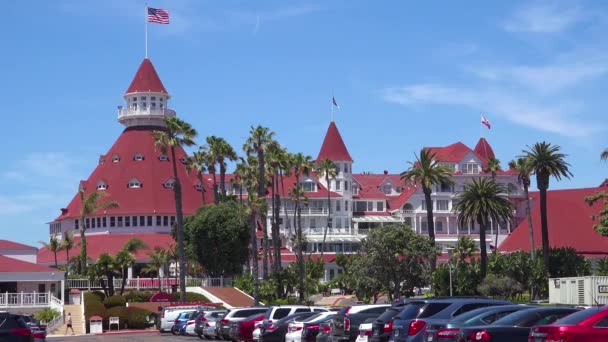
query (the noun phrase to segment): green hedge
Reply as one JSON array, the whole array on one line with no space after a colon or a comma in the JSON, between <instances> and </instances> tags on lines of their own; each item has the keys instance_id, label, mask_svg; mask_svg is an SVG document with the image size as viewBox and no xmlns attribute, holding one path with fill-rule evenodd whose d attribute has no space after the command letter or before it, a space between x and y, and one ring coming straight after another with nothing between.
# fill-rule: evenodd
<instances>
[{"instance_id":1,"label":"green hedge","mask_svg":"<svg viewBox=\"0 0 608 342\"><path fill-rule=\"evenodd\" d=\"M118 295L114 295L105 299L104 302L105 307L109 309L109 308L121 306L124 307L126 304L126 299L122 296Z\"/></svg>"},{"instance_id":2,"label":"green hedge","mask_svg":"<svg viewBox=\"0 0 608 342\"><path fill-rule=\"evenodd\" d=\"M131 291L124 295L124 296L127 302L131 303L142 302L149 302L150 299L153 294L152 292L148 291Z\"/></svg>"},{"instance_id":3,"label":"green hedge","mask_svg":"<svg viewBox=\"0 0 608 342\"><path fill-rule=\"evenodd\" d=\"M201 294L192 292L187 292L186 295L186 301L189 302L193 302L197 301L204 302L211 302L208 298ZM178 302L176 301L180 301L180 294L181 293L177 292L171 294L172 300Z\"/></svg>"}]
</instances>

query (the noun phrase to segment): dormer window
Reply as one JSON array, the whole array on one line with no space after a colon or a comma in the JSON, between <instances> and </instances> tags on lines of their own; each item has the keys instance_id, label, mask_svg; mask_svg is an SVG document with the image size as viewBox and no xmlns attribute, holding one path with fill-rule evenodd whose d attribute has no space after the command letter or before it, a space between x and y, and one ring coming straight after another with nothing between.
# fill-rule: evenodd
<instances>
[{"instance_id":1,"label":"dormer window","mask_svg":"<svg viewBox=\"0 0 608 342\"><path fill-rule=\"evenodd\" d=\"M386 183L382 185L382 190L384 194L388 194L387 195L392 193L392 185L387 183Z\"/></svg>"},{"instance_id":2,"label":"dormer window","mask_svg":"<svg viewBox=\"0 0 608 342\"><path fill-rule=\"evenodd\" d=\"M159 158L160 161L167 161L169 160L168 156L163 154L164 155L160 155Z\"/></svg>"},{"instance_id":3,"label":"dormer window","mask_svg":"<svg viewBox=\"0 0 608 342\"><path fill-rule=\"evenodd\" d=\"M300 182L300 186L302 187L303 191L308 192L315 192L316 190L316 183L312 180L305 180L307 181Z\"/></svg>"},{"instance_id":4,"label":"dormer window","mask_svg":"<svg viewBox=\"0 0 608 342\"><path fill-rule=\"evenodd\" d=\"M463 173L468 174L479 174L479 165L476 163L466 163L462 165L463 167Z\"/></svg>"},{"instance_id":5,"label":"dormer window","mask_svg":"<svg viewBox=\"0 0 608 342\"><path fill-rule=\"evenodd\" d=\"M135 178L131 178L128 183L128 187L131 188L141 188L142 186L141 182L137 179Z\"/></svg>"},{"instance_id":6,"label":"dormer window","mask_svg":"<svg viewBox=\"0 0 608 342\"><path fill-rule=\"evenodd\" d=\"M144 159L144 158L143 154L139 153L136 153L134 156L133 160L138 161L143 161Z\"/></svg>"},{"instance_id":7,"label":"dormer window","mask_svg":"<svg viewBox=\"0 0 608 342\"><path fill-rule=\"evenodd\" d=\"M195 189L198 191L202 191L203 189L203 187L201 183L200 182L195 185Z\"/></svg>"},{"instance_id":8,"label":"dormer window","mask_svg":"<svg viewBox=\"0 0 608 342\"><path fill-rule=\"evenodd\" d=\"M114 162L115 163L120 161L120 158L118 154L113 154L111 158L112 162Z\"/></svg>"},{"instance_id":9,"label":"dormer window","mask_svg":"<svg viewBox=\"0 0 608 342\"><path fill-rule=\"evenodd\" d=\"M97 182L96 189L99 190L106 190L108 186L107 185L103 180L101 180Z\"/></svg>"},{"instance_id":10,"label":"dormer window","mask_svg":"<svg viewBox=\"0 0 608 342\"><path fill-rule=\"evenodd\" d=\"M168 179L164 184L164 187L167 188L173 188L174 186L175 180L172 178Z\"/></svg>"},{"instance_id":11,"label":"dormer window","mask_svg":"<svg viewBox=\"0 0 608 342\"><path fill-rule=\"evenodd\" d=\"M188 163L188 159L185 155L184 157L180 158L181 163L183 164L187 164Z\"/></svg>"}]
</instances>

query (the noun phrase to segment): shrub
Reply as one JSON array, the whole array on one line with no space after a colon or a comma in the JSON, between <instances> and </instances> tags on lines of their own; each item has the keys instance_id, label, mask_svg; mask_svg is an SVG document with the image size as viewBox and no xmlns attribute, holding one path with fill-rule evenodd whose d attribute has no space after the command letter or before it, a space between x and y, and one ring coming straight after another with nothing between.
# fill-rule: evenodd
<instances>
[{"instance_id":1,"label":"shrub","mask_svg":"<svg viewBox=\"0 0 608 342\"><path fill-rule=\"evenodd\" d=\"M151 296L152 296L152 292L148 291L130 291L124 296L127 302L131 303L142 302L147 302L149 301Z\"/></svg>"},{"instance_id":2,"label":"shrub","mask_svg":"<svg viewBox=\"0 0 608 342\"><path fill-rule=\"evenodd\" d=\"M153 312L140 308L132 307L128 307L130 308L126 308L128 317L127 324L130 329L144 329L149 326L148 318L152 319L156 316Z\"/></svg>"},{"instance_id":3,"label":"shrub","mask_svg":"<svg viewBox=\"0 0 608 342\"><path fill-rule=\"evenodd\" d=\"M89 298L93 299L93 297L98 298L96 299L100 302L103 302L105 298L105 294L103 292L97 291L91 291L93 292L89 292L85 293L85 296L89 295Z\"/></svg>"},{"instance_id":4,"label":"shrub","mask_svg":"<svg viewBox=\"0 0 608 342\"><path fill-rule=\"evenodd\" d=\"M491 274L486 276L486 277L478 287L478 291L482 294L487 296L496 297L512 298L524 291L523 290L523 286L518 282L508 277L502 276L498 276Z\"/></svg>"},{"instance_id":5,"label":"shrub","mask_svg":"<svg viewBox=\"0 0 608 342\"><path fill-rule=\"evenodd\" d=\"M210 303L209 302L211 301L203 295L198 293L191 292L187 292L186 295L186 301L189 302L197 302L197 301ZM173 301L180 301L180 294L181 293L177 292L176 293L172 293L171 296Z\"/></svg>"},{"instance_id":6,"label":"shrub","mask_svg":"<svg viewBox=\"0 0 608 342\"><path fill-rule=\"evenodd\" d=\"M109 297L104 300L104 304L106 308L110 308L120 306L124 307L126 304L126 299L122 296L118 295L114 295L114 296Z\"/></svg>"},{"instance_id":7,"label":"shrub","mask_svg":"<svg viewBox=\"0 0 608 342\"><path fill-rule=\"evenodd\" d=\"M35 313L35 319L41 321L48 322L62 314L58 311L58 310L50 308L46 308L42 310Z\"/></svg>"}]
</instances>

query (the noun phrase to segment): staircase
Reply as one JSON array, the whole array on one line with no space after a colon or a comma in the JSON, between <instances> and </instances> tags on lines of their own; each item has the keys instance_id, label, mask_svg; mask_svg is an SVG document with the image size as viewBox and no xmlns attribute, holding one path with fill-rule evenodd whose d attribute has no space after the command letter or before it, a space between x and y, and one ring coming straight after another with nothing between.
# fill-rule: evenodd
<instances>
[{"instance_id":1,"label":"staircase","mask_svg":"<svg viewBox=\"0 0 608 342\"><path fill-rule=\"evenodd\" d=\"M72 326L74 330L75 335L85 335L82 313L81 305L64 305L64 317L68 318L67 317L68 313L70 313L72 318ZM60 336L64 335L67 325L64 323L52 331L47 332L47 335L52 336L50 335ZM73 332L68 329L68 336Z\"/></svg>"}]
</instances>

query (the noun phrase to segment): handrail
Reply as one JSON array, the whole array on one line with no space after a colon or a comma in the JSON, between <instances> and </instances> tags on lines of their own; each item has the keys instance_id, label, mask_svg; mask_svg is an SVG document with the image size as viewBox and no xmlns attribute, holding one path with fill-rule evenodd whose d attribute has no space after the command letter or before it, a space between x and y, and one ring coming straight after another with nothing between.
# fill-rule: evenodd
<instances>
[{"instance_id":1,"label":"handrail","mask_svg":"<svg viewBox=\"0 0 608 342\"><path fill-rule=\"evenodd\" d=\"M161 278L159 283L159 278L141 278L128 278L125 284L125 289L159 289L159 287L163 289L169 289L173 286L179 286L180 282L179 278ZM232 278L194 278L186 277L186 286L197 286L220 287L224 287L231 286L232 282ZM92 282L88 279L68 279L66 282L68 288L91 289L99 289L103 288L100 279ZM122 279L114 279L114 287L119 289L122 285Z\"/></svg>"}]
</instances>

